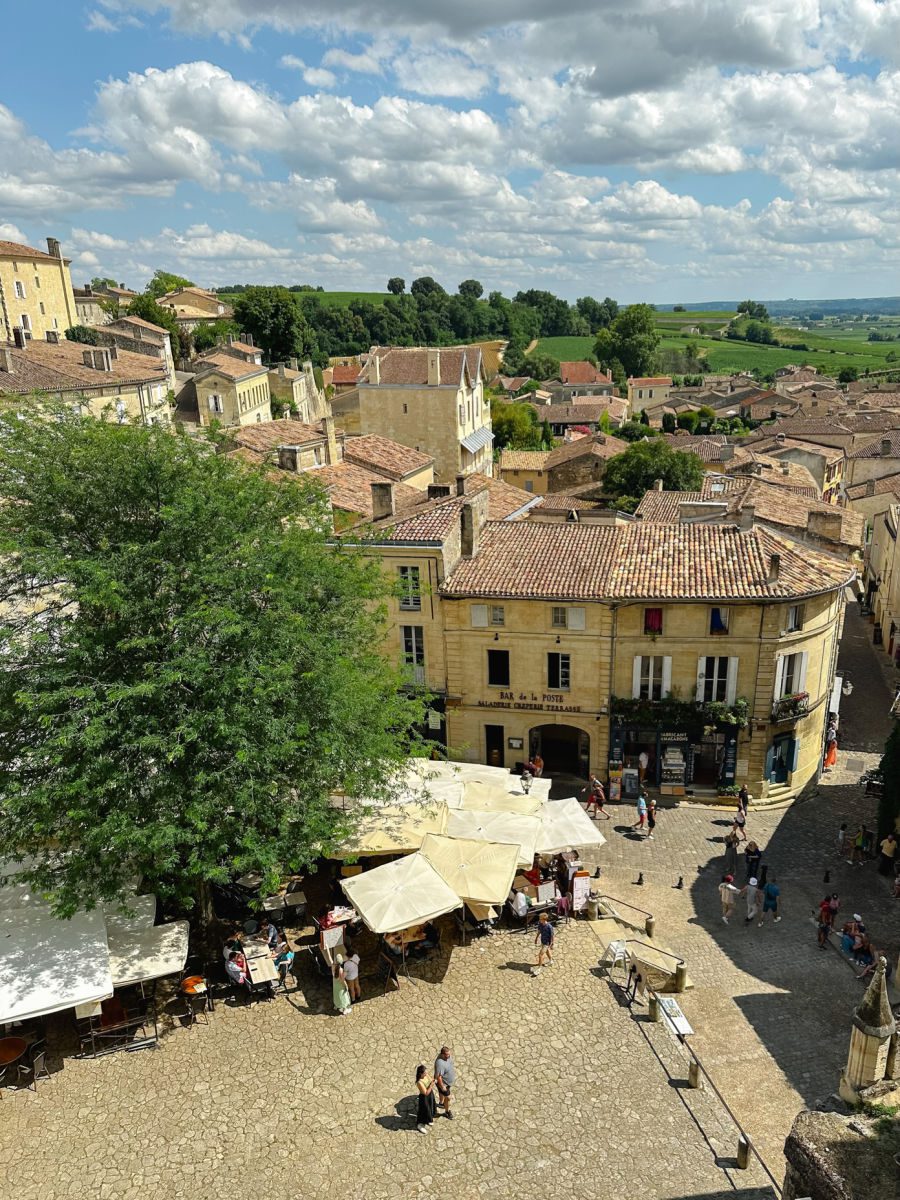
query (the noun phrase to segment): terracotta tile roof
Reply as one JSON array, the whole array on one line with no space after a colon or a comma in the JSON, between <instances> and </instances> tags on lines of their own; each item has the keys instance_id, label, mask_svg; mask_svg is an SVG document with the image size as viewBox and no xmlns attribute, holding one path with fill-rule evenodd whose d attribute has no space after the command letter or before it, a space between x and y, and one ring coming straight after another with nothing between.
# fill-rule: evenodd
<instances>
[{"instance_id":1,"label":"terracotta tile roof","mask_svg":"<svg viewBox=\"0 0 900 1200\"><path fill-rule=\"evenodd\" d=\"M751 451L746 449L739 458L721 464L720 470L739 477L752 471L760 477L767 482L815 499L820 497L818 485L808 468L801 464L785 459L779 459Z\"/></svg>"},{"instance_id":2,"label":"terracotta tile roof","mask_svg":"<svg viewBox=\"0 0 900 1200\"><path fill-rule=\"evenodd\" d=\"M535 507L547 511L568 511L590 509L597 507L598 502L560 492L561 493L552 493L540 496Z\"/></svg>"},{"instance_id":3,"label":"terracotta tile roof","mask_svg":"<svg viewBox=\"0 0 900 1200\"><path fill-rule=\"evenodd\" d=\"M743 445L732 444L734 453L727 459L722 458L722 448L729 444L726 436L717 434L707 435L691 435L683 432L663 435L667 443L675 450L693 453L705 463L722 463L746 460L748 456Z\"/></svg>"},{"instance_id":4,"label":"terracotta tile roof","mask_svg":"<svg viewBox=\"0 0 900 1200\"><path fill-rule=\"evenodd\" d=\"M56 262L60 261L54 256L44 251L11 241L5 240L0 240L0 258L13 258L49 260Z\"/></svg>"},{"instance_id":5,"label":"terracotta tile roof","mask_svg":"<svg viewBox=\"0 0 900 1200\"><path fill-rule=\"evenodd\" d=\"M509 393L513 393L517 391L530 381L531 377L525 376L510 377L500 375L497 381L504 390Z\"/></svg>"},{"instance_id":6,"label":"terracotta tile roof","mask_svg":"<svg viewBox=\"0 0 900 1200\"><path fill-rule=\"evenodd\" d=\"M844 451L842 447L825 446L816 442L795 437L787 437L783 435L770 435L766 433L763 437L751 436L745 443L746 447L754 452L776 457L786 449L800 450L806 453L819 456L829 463L840 460L844 457Z\"/></svg>"},{"instance_id":7,"label":"terracotta tile roof","mask_svg":"<svg viewBox=\"0 0 900 1200\"><path fill-rule=\"evenodd\" d=\"M103 349L63 339L57 344L33 339L27 343L27 349L23 351L10 344L5 345L13 360L13 372L0 372L0 393L29 393L36 390L45 390L51 392L94 389L132 383L166 382L166 367L157 357L120 350L111 361L111 371L100 370L84 364L83 353L88 350L99 351Z\"/></svg>"},{"instance_id":8,"label":"terracotta tile roof","mask_svg":"<svg viewBox=\"0 0 900 1200\"><path fill-rule=\"evenodd\" d=\"M858 409L865 409L876 410L883 407L888 408L900 408L900 391L881 391L858 393Z\"/></svg>"},{"instance_id":9,"label":"terracotta tile roof","mask_svg":"<svg viewBox=\"0 0 900 1200\"><path fill-rule=\"evenodd\" d=\"M361 368L358 363L349 365L335 365L332 369L332 384L342 384L355 385L360 375Z\"/></svg>"},{"instance_id":10,"label":"terracotta tile roof","mask_svg":"<svg viewBox=\"0 0 900 1200\"><path fill-rule=\"evenodd\" d=\"M671 386L673 380L669 377L629 377L628 382L629 386Z\"/></svg>"},{"instance_id":11,"label":"terracotta tile roof","mask_svg":"<svg viewBox=\"0 0 900 1200\"><path fill-rule=\"evenodd\" d=\"M851 459L869 459L881 457L900 457L900 430L895 430L891 432L885 432L883 437L875 437L873 441L852 451L847 457ZM887 456L882 453L882 440L890 442L890 452Z\"/></svg>"},{"instance_id":12,"label":"terracotta tile roof","mask_svg":"<svg viewBox=\"0 0 900 1200\"><path fill-rule=\"evenodd\" d=\"M371 483L387 483L385 476L350 462L343 462L311 469L301 474L317 480L326 490L334 507L349 512L359 514L363 519L371 521L373 513ZM423 492L402 483L394 483L395 512L401 513L414 508L421 502Z\"/></svg>"},{"instance_id":13,"label":"terracotta tile roof","mask_svg":"<svg viewBox=\"0 0 900 1200\"><path fill-rule=\"evenodd\" d=\"M125 324L138 327L146 331L151 332L159 337L155 340L163 341L169 335L168 331L161 327L136 316L126 314L119 317L114 321L109 323L105 328L114 330L120 325Z\"/></svg>"},{"instance_id":14,"label":"terracotta tile roof","mask_svg":"<svg viewBox=\"0 0 900 1200\"><path fill-rule=\"evenodd\" d=\"M846 488L845 493L848 500L852 501L866 498L871 495L877 495L892 494L900 496L900 473L895 473L873 481L864 481ZM873 491L868 490L870 482L873 484Z\"/></svg>"},{"instance_id":15,"label":"terracotta tile roof","mask_svg":"<svg viewBox=\"0 0 900 1200\"><path fill-rule=\"evenodd\" d=\"M612 376L586 361L578 361L574 362L560 362L560 378L564 384L577 384L612 383Z\"/></svg>"},{"instance_id":16,"label":"terracotta tile roof","mask_svg":"<svg viewBox=\"0 0 900 1200\"><path fill-rule=\"evenodd\" d=\"M533 505L537 498L532 494L501 479L490 478L480 474L475 474L468 477L470 482L469 495L487 486L489 491L488 500L488 519L500 521L508 519L525 507Z\"/></svg>"},{"instance_id":17,"label":"terracotta tile roof","mask_svg":"<svg viewBox=\"0 0 900 1200\"><path fill-rule=\"evenodd\" d=\"M250 425L234 430L231 436L238 446L245 447L258 452L270 452L284 446L290 446L325 443L327 437L321 428L298 421L280 419Z\"/></svg>"},{"instance_id":18,"label":"terracotta tile roof","mask_svg":"<svg viewBox=\"0 0 900 1200\"><path fill-rule=\"evenodd\" d=\"M219 302L216 294L207 290L192 285L183 287L177 288L161 297L159 302L169 302L174 298L183 295L192 295Z\"/></svg>"},{"instance_id":19,"label":"terracotta tile roof","mask_svg":"<svg viewBox=\"0 0 900 1200\"><path fill-rule=\"evenodd\" d=\"M589 438L581 438L558 447L549 453L546 465L547 469L552 469L563 463L588 455L606 460L627 450L629 444L623 440L610 435L597 434Z\"/></svg>"},{"instance_id":20,"label":"terracotta tile roof","mask_svg":"<svg viewBox=\"0 0 900 1200\"><path fill-rule=\"evenodd\" d=\"M269 369L264 366L248 362L238 357L220 351L206 354L201 361L201 365L197 373L198 377L209 373L216 372L236 381L256 375L261 374L267 375Z\"/></svg>"},{"instance_id":21,"label":"terracotta tile roof","mask_svg":"<svg viewBox=\"0 0 900 1200\"><path fill-rule=\"evenodd\" d=\"M434 457L378 435L367 434L347 438L344 447L344 460L378 471L382 475L398 480L423 469L434 463Z\"/></svg>"},{"instance_id":22,"label":"terracotta tile roof","mask_svg":"<svg viewBox=\"0 0 900 1200\"><path fill-rule=\"evenodd\" d=\"M261 356L261 352L260 348L249 344L238 341L234 341L221 349L231 351L236 351L243 355Z\"/></svg>"},{"instance_id":23,"label":"terracotta tile roof","mask_svg":"<svg viewBox=\"0 0 900 1200\"><path fill-rule=\"evenodd\" d=\"M461 561L445 581L442 590L447 595L531 599L785 599L829 591L845 585L855 574L845 563L808 545L800 546L759 525L744 532L731 525L670 525L639 522L619 526L526 522L486 523L477 557ZM778 578L769 582L772 554L780 556Z\"/></svg>"},{"instance_id":24,"label":"terracotta tile roof","mask_svg":"<svg viewBox=\"0 0 900 1200\"><path fill-rule=\"evenodd\" d=\"M501 453L499 463L500 471L517 470L540 471L546 467L546 463L551 451L532 451L503 449Z\"/></svg>"},{"instance_id":25,"label":"terracotta tile roof","mask_svg":"<svg viewBox=\"0 0 900 1200\"><path fill-rule=\"evenodd\" d=\"M583 402L576 404L568 404L532 405L541 421L546 420L553 424L589 424L599 422L603 414L608 411L610 406L605 403L587 403Z\"/></svg>"},{"instance_id":26,"label":"terracotta tile roof","mask_svg":"<svg viewBox=\"0 0 900 1200\"><path fill-rule=\"evenodd\" d=\"M698 503L706 499L702 491L658 491L654 489L646 491L635 512L636 516L649 523L678 523L681 505L685 503Z\"/></svg>"},{"instance_id":27,"label":"terracotta tile roof","mask_svg":"<svg viewBox=\"0 0 900 1200\"><path fill-rule=\"evenodd\" d=\"M370 353L380 359L380 382L382 386L395 385L427 386L429 348L377 347ZM475 380L481 363L481 349L474 346L440 348L441 383L445 386L457 386L461 383L466 365L470 379ZM367 386L376 386L367 382L372 376L367 372L366 379L359 381Z\"/></svg>"},{"instance_id":28,"label":"terracotta tile roof","mask_svg":"<svg viewBox=\"0 0 900 1200\"><path fill-rule=\"evenodd\" d=\"M417 509L400 520L386 519L375 524L375 528L389 531L388 540L399 542L442 542L459 523L461 509L467 498L488 489L488 520L501 522L506 521L526 507L536 503L537 496L499 480L476 473L466 477L466 494L462 496L454 495L441 499L429 501L419 492L420 502Z\"/></svg>"}]
</instances>

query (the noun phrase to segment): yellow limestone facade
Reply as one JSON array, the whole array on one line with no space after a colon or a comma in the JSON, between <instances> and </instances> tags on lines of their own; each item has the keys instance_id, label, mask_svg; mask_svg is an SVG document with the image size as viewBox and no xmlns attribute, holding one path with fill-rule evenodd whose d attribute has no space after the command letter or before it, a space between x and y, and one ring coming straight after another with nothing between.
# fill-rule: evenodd
<instances>
[{"instance_id":1,"label":"yellow limestone facade","mask_svg":"<svg viewBox=\"0 0 900 1200\"><path fill-rule=\"evenodd\" d=\"M47 332L57 332L61 338L67 329L79 323L69 270L69 260L62 257L59 241L48 237L48 252L15 243L0 240L0 340L12 341L15 328L21 328L33 339L46 340Z\"/></svg>"}]
</instances>

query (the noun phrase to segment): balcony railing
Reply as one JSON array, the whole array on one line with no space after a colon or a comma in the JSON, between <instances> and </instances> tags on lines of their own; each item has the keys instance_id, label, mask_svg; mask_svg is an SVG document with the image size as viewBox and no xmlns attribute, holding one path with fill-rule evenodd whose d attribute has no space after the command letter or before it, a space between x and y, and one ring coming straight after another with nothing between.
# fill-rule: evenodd
<instances>
[{"instance_id":1,"label":"balcony railing","mask_svg":"<svg viewBox=\"0 0 900 1200\"><path fill-rule=\"evenodd\" d=\"M805 692L785 696L775 702L772 714L772 720L773 724L787 723L798 720L809 712L809 694Z\"/></svg>"}]
</instances>

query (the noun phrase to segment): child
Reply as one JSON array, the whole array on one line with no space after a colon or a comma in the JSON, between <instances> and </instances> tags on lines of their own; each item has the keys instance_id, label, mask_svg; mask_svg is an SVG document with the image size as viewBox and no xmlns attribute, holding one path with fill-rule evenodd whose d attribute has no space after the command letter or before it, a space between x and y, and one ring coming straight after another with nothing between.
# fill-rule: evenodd
<instances>
[{"instance_id":1,"label":"child","mask_svg":"<svg viewBox=\"0 0 900 1200\"><path fill-rule=\"evenodd\" d=\"M547 965L552 965L553 960L552 955L554 940L554 930L546 913L540 913L538 928L535 940L536 945L541 942L536 965L540 967L544 964L545 954L547 961Z\"/></svg>"}]
</instances>

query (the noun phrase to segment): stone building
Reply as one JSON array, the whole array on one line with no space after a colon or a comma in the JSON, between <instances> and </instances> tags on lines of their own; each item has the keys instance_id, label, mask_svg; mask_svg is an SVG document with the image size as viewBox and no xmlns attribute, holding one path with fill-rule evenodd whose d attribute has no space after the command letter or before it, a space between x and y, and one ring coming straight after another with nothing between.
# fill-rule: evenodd
<instances>
[{"instance_id":1,"label":"stone building","mask_svg":"<svg viewBox=\"0 0 900 1200\"><path fill-rule=\"evenodd\" d=\"M47 238L48 252L10 241L0 240L0 341L12 341L16 329L22 329L26 337L44 341L48 332L63 336L65 330L77 324L78 320L69 269L70 260L63 258L58 239Z\"/></svg>"},{"instance_id":2,"label":"stone building","mask_svg":"<svg viewBox=\"0 0 900 1200\"><path fill-rule=\"evenodd\" d=\"M377 434L434 456L436 478L451 481L457 474L492 473L492 438L490 405L484 394L481 349L475 346L438 349L373 347L358 383L359 432Z\"/></svg>"},{"instance_id":3,"label":"stone building","mask_svg":"<svg viewBox=\"0 0 900 1200\"><path fill-rule=\"evenodd\" d=\"M199 325L221 319L228 319L231 315L231 309L222 302L215 293L193 286L189 286L177 289L160 297L158 303L171 311L179 327L190 333Z\"/></svg>"},{"instance_id":4,"label":"stone building","mask_svg":"<svg viewBox=\"0 0 900 1200\"><path fill-rule=\"evenodd\" d=\"M101 345L114 345L120 349L154 358L163 364L165 368L168 388L174 392L176 388L175 366L169 331L135 316L125 315L109 322L96 330Z\"/></svg>"},{"instance_id":5,"label":"stone building","mask_svg":"<svg viewBox=\"0 0 900 1200\"><path fill-rule=\"evenodd\" d=\"M672 379L668 377L630 377L627 382L627 397L632 415L636 416L646 407L652 407L667 404L672 385Z\"/></svg>"},{"instance_id":6,"label":"stone building","mask_svg":"<svg viewBox=\"0 0 900 1200\"><path fill-rule=\"evenodd\" d=\"M717 786L746 783L757 798L795 795L818 777L844 608L844 588L855 574L847 564L760 527L743 530L733 525L693 526L488 520L483 498L463 493L438 501L419 513L393 521L378 548L386 570L404 586L404 598L394 602L388 653L401 657L434 694L439 711L446 711L446 744L452 754L471 761L511 766L540 751L550 771L586 776L590 768L627 791L640 753L648 753L648 779L677 794L686 790L715 793Z\"/></svg>"},{"instance_id":7,"label":"stone building","mask_svg":"<svg viewBox=\"0 0 900 1200\"><path fill-rule=\"evenodd\" d=\"M270 367L268 373L270 394L273 400L277 400L282 408L301 421L311 423L321 420L326 414L326 401L324 391L317 385L313 365L308 359L301 366L296 358Z\"/></svg>"},{"instance_id":8,"label":"stone building","mask_svg":"<svg viewBox=\"0 0 900 1200\"><path fill-rule=\"evenodd\" d=\"M209 425L213 420L227 426L242 425L272 421L268 369L262 364L260 352L251 346L235 343L227 349L221 348L204 356L192 384L196 392L196 418L201 426ZM236 352L239 346L243 353Z\"/></svg>"}]
</instances>

